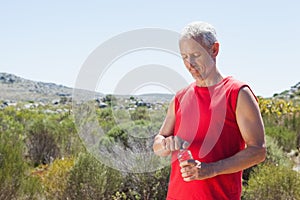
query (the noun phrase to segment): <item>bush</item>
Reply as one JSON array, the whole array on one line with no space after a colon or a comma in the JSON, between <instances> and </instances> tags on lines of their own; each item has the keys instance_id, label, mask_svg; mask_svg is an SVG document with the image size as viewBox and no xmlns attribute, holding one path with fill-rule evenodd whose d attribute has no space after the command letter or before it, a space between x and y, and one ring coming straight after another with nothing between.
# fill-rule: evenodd
<instances>
[{"instance_id":1,"label":"bush","mask_svg":"<svg viewBox=\"0 0 300 200\"><path fill-rule=\"evenodd\" d=\"M74 122L69 115L56 114L51 116L41 115L36 116L30 122L27 129L27 138L26 142L29 156L33 162L34 166L37 166L41 164L48 164L57 158L61 157L65 157L76 156L79 152L83 150L83 146L78 134L77 133Z\"/></svg>"},{"instance_id":2,"label":"bush","mask_svg":"<svg viewBox=\"0 0 300 200\"><path fill-rule=\"evenodd\" d=\"M21 185L17 196L18 196L17 200L39 200L44 198L43 192L43 188L39 178L33 176L27 175L22 178L22 180Z\"/></svg>"},{"instance_id":3,"label":"bush","mask_svg":"<svg viewBox=\"0 0 300 200\"><path fill-rule=\"evenodd\" d=\"M119 200L131 199L154 200L158 200L165 199L167 194L170 167L166 167L161 169L154 172L148 173L128 173L125 177L122 183L119 191L113 195L114 199Z\"/></svg>"},{"instance_id":4,"label":"bush","mask_svg":"<svg viewBox=\"0 0 300 200\"><path fill-rule=\"evenodd\" d=\"M60 156L60 151L58 146L57 145L54 135L55 127L47 121L40 120L42 121L38 121L31 126L28 135L27 145L30 159L33 161L35 167L41 164L48 164L58 157Z\"/></svg>"},{"instance_id":5,"label":"bush","mask_svg":"<svg viewBox=\"0 0 300 200\"><path fill-rule=\"evenodd\" d=\"M282 147L279 146L277 140L268 135L266 135L267 152L267 156L265 162L265 163L282 166L291 167L292 167L292 163L290 159L288 158L286 154L283 150Z\"/></svg>"},{"instance_id":6,"label":"bush","mask_svg":"<svg viewBox=\"0 0 300 200\"><path fill-rule=\"evenodd\" d=\"M74 166L70 172L70 175L67 183L67 187L64 194L64 199L72 199L76 200L81 199L88 200L101 199L105 200L106 199L111 199L111 195L114 194L119 187L121 178L121 174L117 171L105 166L99 162L91 155L87 153L83 153L79 155L79 156Z\"/></svg>"},{"instance_id":7,"label":"bush","mask_svg":"<svg viewBox=\"0 0 300 200\"><path fill-rule=\"evenodd\" d=\"M56 142L59 147L61 155L65 157L70 157L74 156L74 157L78 156L78 154L84 150L84 147L82 142L77 132L73 119L70 116L60 121L58 127L57 125L57 129L59 129L59 133L56 137Z\"/></svg>"},{"instance_id":8,"label":"bush","mask_svg":"<svg viewBox=\"0 0 300 200\"><path fill-rule=\"evenodd\" d=\"M275 136L274 138L266 134L267 148L267 156L266 161L262 164L252 169L250 174L250 178L247 183L244 187L243 199L252 200L256 199L258 200L263 199L267 200L280 199L284 200L295 199L300 199L300 174L292 170L293 163L289 160L282 148L279 145Z\"/></svg>"},{"instance_id":9,"label":"bush","mask_svg":"<svg viewBox=\"0 0 300 200\"><path fill-rule=\"evenodd\" d=\"M17 193L20 188L22 179L26 170L26 166L22 159L22 143L19 141L18 136L11 135L7 132L2 132L0 135L0 184L0 199L14 199L17 197Z\"/></svg>"},{"instance_id":10,"label":"bush","mask_svg":"<svg viewBox=\"0 0 300 200\"><path fill-rule=\"evenodd\" d=\"M49 199L63 199L63 195L66 188L70 170L71 170L74 164L74 159L72 158L67 158L65 159L58 159L54 161L40 177L44 188L46 198Z\"/></svg>"},{"instance_id":11,"label":"bush","mask_svg":"<svg viewBox=\"0 0 300 200\"><path fill-rule=\"evenodd\" d=\"M98 121L101 128L103 129L104 133L106 133L116 125L115 120L113 114L113 113L110 107L108 108L98 109L97 108L96 113L98 117Z\"/></svg>"},{"instance_id":12,"label":"bush","mask_svg":"<svg viewBox=\"0 0 300 200\"><path fill-rule=\"evenodd\" d=\"M293 131L291 131L286 128L282 126L275 126L271 127L265 127L266 135L268 135L275 139L278 143L278 145L282 147L284 151L289 151L296 148L296 142L297 134Z\"/></svg>"},{"instance_id":13,"label":"bush","mask_svg":"<svg viewBox=\"0 0 300 200\"><path fill-rule=\"evenodd\" d=\"M130 113L131 115L131 119L134 120L150 120L149 112L148 112L147 108L143 107L137 107L135 110Z\"/></svg>"},{"instance_id":14,"label":"bush","mask_svg":"<svg viewBox=\"0 0 300 200\"><path fill-rule=\"evenodd\" d=\"M247 187L245 187L243 195L243 199L252 200L262 200L260 199L269 200L295 200L300 199L300 177L299 173L295 172L291 168L284 166L279 166L267 164L266 165L262 165L255 169L253 174L252 174Z\"/></svg>"},{"instance_id":15,"label":"bush","mask_svg":"<svg viewBox=\"0 0 300 200\"><path fill-rule=\"evenodd\" d=\"M4 130L0 134L0 200L25 199L39 199L39 194L41 193L41 189L39 181L33 177L28 174L29 168L27 164L24 160L23 153L25 146L23 142L21 133L22 129L16 121L10 120L5 129L0 124L0 129Z\"/></svg>"},{"instance_id":16,"label":"bush","mask_svg":"<svg viewBox=\"0 0 300 200\"><path fill-rule=\"evenodd\" d=\"M266 159L264 162L265 163L274 165L278 166L284 166L292 168L293 164L290 159L286 156L286 154L283 150L278 144L278 143L275 139L268 135L266 135L267 154ZM257 166L257 165L244 170L243 173L243 185L246 186L248 185L248 182L250 178L250 176L253 172L256 167L257 169Z\"/></svg>"}]
</instances>

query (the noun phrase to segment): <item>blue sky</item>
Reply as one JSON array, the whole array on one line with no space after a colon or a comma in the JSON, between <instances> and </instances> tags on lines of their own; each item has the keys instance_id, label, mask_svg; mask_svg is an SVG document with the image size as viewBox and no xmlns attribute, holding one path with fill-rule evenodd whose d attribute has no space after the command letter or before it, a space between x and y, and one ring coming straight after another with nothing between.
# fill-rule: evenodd
<instances>
[{"instance_id":1,"label":"blue sky","mask_svg":"<svg viewBox=\"0 0 300 200\"><path fill-rule=\"evenodd\" d=\"M188 23L192 21L207 21L216 27L221 49L218 60L218 66L223 75L231 75L249 84L257 95L268 97L275 93L288 89L300 81L299 51L300 39L299 2L290 0L282 1L216 1L174 1L169 0L163 1L154 0L150 1L118 1L114 0L108 1L66 1L13 1L0 1L0 72L14 73L19 76L33 80L57 83L73 87L79 72L84 62L94 49L115 35L136 29L151 27L173 30L179 32ZM112 90L113 84L119 79L113 73L105 75L106 83L99 89L108 94ZM180 60L173 58L172 64L184 67ZM183 74L189 83L193 80L188 74ZM119 70L127 70L126 66Z\"/></svg>"}]
</instances>

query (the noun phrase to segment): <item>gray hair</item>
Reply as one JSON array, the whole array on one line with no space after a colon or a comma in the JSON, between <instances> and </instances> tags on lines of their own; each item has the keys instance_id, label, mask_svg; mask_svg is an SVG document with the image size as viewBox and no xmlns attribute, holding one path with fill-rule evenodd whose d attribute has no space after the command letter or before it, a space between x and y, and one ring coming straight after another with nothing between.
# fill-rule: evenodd
<instances>
[{"instance_id":1,"label":"gray hair","mask_svg":"<svg viewBox=\"0 0 300 200\"><path fill-rule=\"evenodd\" d=\"M180 40L184 38L188 38L188 39L192 38L198 41L199 42L203 43L206 47L211 48L214 43L217 42L216 31L214 27L210 24L205 22L197 21L195 22L189 23L182 31L181 35Z\"/></svg>"}]
</instances>

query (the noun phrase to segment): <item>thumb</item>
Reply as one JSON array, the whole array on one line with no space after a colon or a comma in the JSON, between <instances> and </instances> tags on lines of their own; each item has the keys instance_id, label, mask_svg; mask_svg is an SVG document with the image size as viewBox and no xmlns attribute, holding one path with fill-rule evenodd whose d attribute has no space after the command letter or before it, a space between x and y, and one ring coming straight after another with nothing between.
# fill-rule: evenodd
<instances>
[{"instance_id":1,"label":"thumb","mask_svg":"<svg viewBox=\"0 0 300 200\"><path fill-rule=\"evenodd\" d=\"M182 145L183 150L184 149L187 149L190 145L190 143L186 141L184 141Z\"/></svg>"}]
</instances>

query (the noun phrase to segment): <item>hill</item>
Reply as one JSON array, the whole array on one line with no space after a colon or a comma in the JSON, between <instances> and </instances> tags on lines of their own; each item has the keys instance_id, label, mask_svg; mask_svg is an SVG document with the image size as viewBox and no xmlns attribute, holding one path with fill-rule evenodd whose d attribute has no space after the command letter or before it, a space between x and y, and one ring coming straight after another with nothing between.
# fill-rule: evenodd
<instances>
[{"instance_id":1,"label":"hill","mask_svg":"<svg viewBox=\"0 0 300 200\"><path fill-rule=\"evenodd\" d=\"M0 100L5 101L13 102L26 101L30 101L48 103L62 98L66 98L71 99L73 94L73 88L68 87L52 83L39 82L26 79L17 76L13 74L5 73L0 73ZM151 103L156 102L163 102L170 101L173 96L172 94L146 94L144 95L137 95L137 97ZM84 99L86 97L90 97L95 96L95 98L103 97L105 95L101 93L96 93L92 91L85 91L81 90L76 92L77 95L80 94L79 98ZM125 95L124 98L131 96L129 95ZM121 97L123 96L117 95L115 96L123 98Z\"/></svg>"},{"instance_id":2,"label":"hill","mask_svg":"<svg viewBox=\"0 0 300 200\"><path fill-rule=\"evenodd\" d=\"M8 101L30 101L47 102L64 97L71 97L72 95L73 89L62 85L58 85L54 83L48 83L40 82L29 80L16 76L12 74L4 73L0 73L0 100Z\"/></svg>"},{"instance_id":3,"label":"hill","mask_svg":"<svg viewBox=\"0 0 300 200\"><path fill-rule=\"evenodd\" d=\"M61 85L53 83L48 83L29 80L22 78L12 74L6 73L0 73L0 100L5 101L11 101L15 102L20 101L31 101L47 103L48 102L66 97L67 98L72 98L73 88L68 87ZM283 92L274 94L272 98L279 99L291 100L295 101L300 102L300 82ZM136 96L148 102L166 102L171 100L174 95L170 94L147 94L143 95L138 95ZM86 92L90 93L92 91L82 91L83 96ZM102 96L104 95L100 93L97 93L97 97ZM122 97L127 98L128 95ZM116 96L121 97L120 94ZM90 94L85 96L91 96Z\"/></svg>"},{"instance_id":4,"label":"hill","mask_svg":"<svg viewBox=\"0 0 300 200\"><path fill-rule=\"evenodd\" d=\"M276 93L272 96L275 98L283 99L287 100L291 100L299 102L300 100L300 82L298 82L298 83L291 87L291 88L280 93Z\"/></svg>"}]
</instances>

